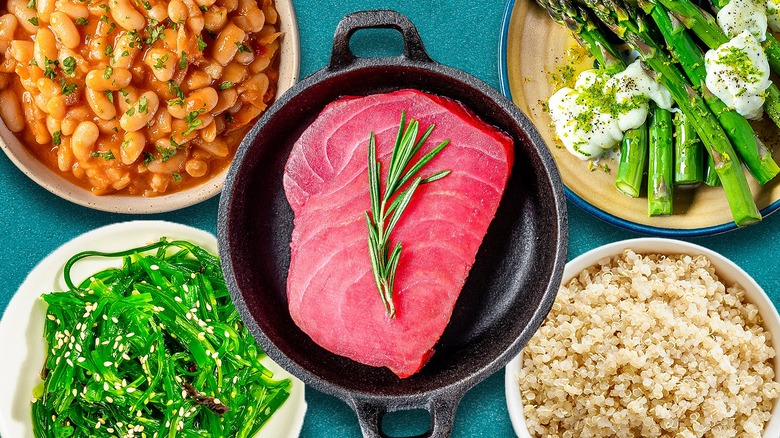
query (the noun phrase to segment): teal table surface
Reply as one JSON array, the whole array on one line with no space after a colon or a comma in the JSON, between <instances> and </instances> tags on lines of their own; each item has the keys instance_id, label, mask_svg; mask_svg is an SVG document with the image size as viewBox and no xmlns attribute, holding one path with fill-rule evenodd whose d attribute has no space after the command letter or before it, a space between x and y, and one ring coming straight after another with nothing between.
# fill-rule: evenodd
<instances>
[{"instance_id":1,"label":"teal table surface","mask_svg":"<svg viewBox=\"0 0 780 438\"><path fill-rule=\"evenodd\" d=\"M328 62L333 33L338 22L345 14L358 10L388 8L403 12L416 24L431 56L438 61L473 74L498 88L498 42L504 6L501 1L478 2L463 0L339 0L295 0L300 31L302 77L321 68ZM4 155L0 154L0 289L0 312L4 311L10 299L29 271L43 258L60 245L86 231L112 223L137 219L161 219L183 223L212 232L216 232L217 198L173 213L146 216L111 214L91 210L64 201L39 187L20 172ZM754 226L722 235L690 240L721 253L733 260L755 278L776 304L780 303L780 259L776 251L780 229L780 215L775 215ZM503 373L499 372L469 391L458 406L453 437L514 437L505 403ZM351 437L360 435L356 417L346 404L332 397L307 388L308 411L302 433L303 437ZM640 236L595 219L569 203L569 259L605 243ZM376 56L400 53L401 39L389 31L362 31L353 36L353 48L361 56ZM385 431L395 437L424 432L429 421L425 412L415 412L389 414Z\"/></svg>"}]
</instances>

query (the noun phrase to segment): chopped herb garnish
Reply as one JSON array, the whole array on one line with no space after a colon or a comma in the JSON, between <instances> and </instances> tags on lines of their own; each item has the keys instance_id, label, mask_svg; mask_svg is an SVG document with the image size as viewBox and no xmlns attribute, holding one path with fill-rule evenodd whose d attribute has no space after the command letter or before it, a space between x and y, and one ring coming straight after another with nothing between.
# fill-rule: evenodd
<instances>
[{"instance_id":1,"label":"chopped herb garnish","mask_svg":"<svg viewBox=\"0 0 780 438\"><path fill-rule=\"evenodd\" d=\"M106 4L100 4L99 6L100 8L105 10L106 12L110 12L109 6Z\"/></svg>"},{"instance_id":2,"label":"chopped herb garnish","mask_svg":"<svg viewBox=\"0 0 780 438\"><path fill-rule=\"evenodd\" d=\"M143 158L143 163L146 167L147 166L154 160L154 155L150 153L146 152L143 152L144 160Z\"/></svg>"},{"instance_id":3,"label":"chopped herb garnish","mask_svg":"<svg viewBox=\"0 0 780 438\"><path fill-rule=\"evenodd\" d=\"M173 136L172 135L169 139L171 146L175 147L176 148L181 148L181 145L176 142L173 138Z\"/></svg>"},{"instance_id":4,"label":"chopped herb garnish","mask_svg":"<svg viewBox=\"0 0 780 438\"><path fill-rule=\"evenodd\" d=\"M29 63L30 66L38 66L38 64L36 60L32 59Z\"/></svg>"},{"instance_id":5,"label":"chopped herb garnish","mask_svg":"<svg viewBox=\"0 0 780 438\"><path fill-rule=\"evenodd\" d=\"M75 24L79 26L84 26L88 25L88 20L82 17L80 17L75 20Z\"/></svg>"},{"instance_id":6,"label":"chopped herb garnish","mask_svg":"<svg viewBox=\"0 0 780 438\"><path fill-rule=\"evenodd\" d=\"M61 89L62 89L62 93L67 96L70 95L77 90L78 86L76 84L72 83L67 83L66 79L61 77L60 81Z\"/></svg>"},{"instance_id":7,"label":"chopped herb garnish","mask_svg":"<svg viewBox=\"0 0 780 438\"><path fill-rule=\"evenodd\" d=\"M56 73L55 68L59 65L59 61L55 60L50 60L49 58L45 58L45 62L44 75L50 79L54 80L56 77Z\"/></svg>"},{"instance_id":8,"label":"chopped herb garnish","mask_svg":"<svg viewBox=\"0 0 780 438\"><path fill-rule=\"evenodd\" d=\"M111 90L105 90L104 92L110 103L114 104L114 96Z\"/></svg>"},{"instance_id":9,"label":"chopped herb garnish","mask_svg":"<svg viewBox=\"0 0 780 438\"><path fill-rule=\"evenodd\" d=\"M197 46L199 51L203 51L206 48L207 44L204 40L203 40L201 35L198 35L197 40Z\"/></svg>"},{"instance_id":10,"label":"chopped herb garnish","mask_svg":"<svg viewBox=\"0 0 780 438\"><path fill-rule=\"evenodd\" d=\"M75 74L76 62L74 57L69 56L62 60L62 69L63 73L69 76L74 76Z\"/></svg>"},{"instance_id":11,"label":"chopped herb garnish","mask_svg":"<svg viewBox=\"0 0 780 438\"><path fill-rule=\"evenodd\" d=\"M200 119L198 119L199 115L201 114L203 110L199 110L197 111L193 111L188 114L184 119L188 124L188 129L181 134L185 136L191 133L199 126L204 122Z\"/></svg>"},{"instance_id":12,"label":"chopped herb garnish","mask_svg":"<svg viewBox=\"0 0 780 438\"><path fill-rule=\"evenodd\" d=\"M106 47L105 52L105 56L108 57L112 57L113 55L114 47L110 44L109 43Z\"/></svg>"},{"instance_id":13,"label":"chopped herb garnish","mask_svg":"<svg viewBox=\"0 0 780 438\"><path fill-rule=\"evenodd\" d=\"M127 45L131 48L136 48L136 44L140 50L143 41L140 37L136 29L132 30L126 34L130 37L130 41Z\"/></svg>"},{"instance_id":14,"label":"chopped herb garnish","mask_svg":"<svg viewBox=\"0 0 780 438\"><path fill-rule=\"evenodd\" d=\"M224 115L224 118L227 123L232 124L234 123L233 117L231 113L230 112L226 112Z\"/></svg>"},{"instance_id":15,"label":"chopped herb garnish","mask_svg":"<svg viewBox=\"0 0 780 438\"><path fill-rule=\"evenodd\" d=\"M141 113L148 113L148 101L146 97L141 97L138 102L138 112Z\"/></svg>"},{"instance_id":16,"label":"chopped herb garnish","mask_svg":"<svg viewBox=\"0 0 780 438\"><path fill-rule=\"evenodd\" d=\"M160 153L161 160L162 162L166 162L178 152L177 148L166 148L159 145L156 146L156 147Z\"/></svg>"},{"instance_id":17,"label":"chopped herb garnish","mask_svg":"<svg viewBox=\"0 0 780 438\"><path fill-rule=\"evenodd\" d=\"M169 54L165 54L157 59L157 60L154 67L156 69L161 69L165 68L165 64L167 63L170 58Z\"/></svg>"},{"instance_id":18,"label":"chopped herb garnish","mask_svg":"<svg viewBox=\"0 0 780 438\"><path fill-rule=\"evenodd\" d=\"M238 48L238 52L241 53L250 53L251 51L251 49L247 46L244 44L240 42L237 42L235 43Z\"/></svg>"},{"instance_id":19,"label":"chopped herb garnish","mask_svg":"<svg viewBox=\"0 0 780 438\"><path fill-rule=\"evenodd\" d=\"M29 22L35 26L39 26L39 24L38 17L33 17L29 19L28 18L28 23Z\"/></svg>"},{"instance_id":20,"label":"chopped herb garnish","mask_svg":"<svg viewBox=\"0 0 780 438\"><path fill-rule=\"evenodd\" d=\"M100 21L104 23L108 24L108 16L106 15L102 15L99 20Z\"/></svg>"},{"instance_id":21,"label":"chopped herb garnish","mask_svg":"<svg viewBox=\"0 0 780 438\"><path fill-rule=\"evenodd\" d=\"M169 92L174 95L180 100L182 100L186 97L184 93L176 82L172 80L169 80L168 83Z\"/></svg>"},{"instance_id":22,"label":"chopped herb garnish","mask_svg":"<svg viewBox=\"0 0 780 438\"><path fill-rule=\"evenodd\" d=\"M29 0L29 1L26 6L29 9L33 10L37 9L36 0Z\"/></svg>"},{"instance_id":23,"label":"chopped herb garnish","mask_svg":"<svg viewBox=\"0 0 780 438\"><path fill-rule=\"evenodd\" d=\"M113 152L109 150L104 152L98 151L92 153L91 156L97 158L102 158L106 160L107 161L116 159L113 153Z\"/></svg>"},{"instance_id":24,"label":"chopped herb garnish","mask_svg":"<svg viewBox=\"0 0 780 438\"><path fill-rule=\"evenodd\" d=\"M412 198L419 185L435 181L449 175L449 170L439 171L425 178L415 175L448 144L450 140L445 140L410 166L412 158L422 146L434 128L432 124L422 135L418 142L419 122L413 119L406 126L406 112L403 110L395 144L391 154L384 194L381 194L382 185L380 181L380 164L376 155L377 148L374 133L370 133L368 149L368 180L371 209L364 214L368 229L368 249L375 283L389 319L395 317L395 307L393 303L393 286L396 269L403 249L400 241L393 248L390 243L390 236ZM406 182L410 182L408 188L401 190Z\"/></svg>"},{"instance_id":25,"label":"chopped herb garnish","mask_svg":"<svg viewBox=\"0 0 780 438\"><path fill-rule=\"evenodd\" d=\"M147 29L149 33L149 37L147 37L145 41L147 45L151 45L155 42L159 40L164 38L165 25L161 23L158 27L155 20L153 24L150 18L150 25Z\"/></svg>"},{"instance_id":26,"label":"chopped herb garnish","mask_svg":"<svg viewBox=\"0 0 780 438\"><path fill-rule=\"evenodd\" d=\"M208 7L204 5L202 5L201 4L200 9L202 12L206 12L208 11Z\"/></svg>"},{"instance_id":27,"label":"chopped herb garnish","mask_svg":"<svg viewBox=\"0 0 780 438\"><path fill-rule=\"evenodd\" d=\"M105 79L110 79L113 73L113 68L110 66L106 66L104 70L103 77Z\"/></svg>"},{"instance_id":28,"label":"chopped herb garnish","mask_svg":"<svg viewBox=\"0 0 780 438\"><path fill-rule=\"evenodd\" d=\"M52 135L52 141L53 145L58 146L60 145L62 140L61 139L62 132L58 130L59 131L55 131Z\"/></svg>"},{"instance_id":29,"label":"chopped herb garnish","mask_svg":"<svg viewBox=\"0 0 780 438\"><path fill-rule=\"evenodd\" d=\"M173 173L172 176L174 181L177 182L178 182L182 180L182 178L181 174L177 173Z\"/></svg>"},{"instance_id":30,"label":"chopped herb garnish","mask_svg":"<svg viewBox=\"0 0 780 438\"><path fill-rule=\"evenodd\" d=\"M186 69L187 65L187 55L185 51L182 51L181 54L181 58L179 62L179 69L182 70Z\"/></svg>"},{"instance_id":31,"label":"chopped herb garnish","mask_svg":"<svg viewBox=\"0 0 780 438\"><path fill-rule=\"evenodd\" d=\"M113 32L116 28L116 23L111 22L109 28L107 32L109 34Z\"/></svg>"},{"instance_id":32,"label":"chopped herb garnish","mask_svg":"<svg viewBox=\"0 0 780 438\"><path fill-rule=\"evenodd\" d=\"M129 93L130 92L128 92L123 88L122 88L118 91L125 97L127 97Z\"/></svg>"},{"instance_id":33,"label":"chopped herb garnish","mask_svg":"<svg viewBox=\"0 0 780 438\"><path fill-rule=\"evenodd\" d=\"M147 1L142 1L142 4L145 10L151 10L151 4Z\"/></svg>"},{"instance_id":34,"label":"chopped herb garnish","mask_svg":"<svg viewBox=\"0 0 780 438\"><path fill-rule=\"evenodd\" d=\"M129 116L133 116L135 113L135 109L134 107L130 107L126 112L127 115Z\"/></svg>"},{"instance_id":35,"label":"chopped herb garnish","mask_svg":"<svg viewBox=\"0 0 780 438\"><path fill-rule=\"evenodd\" d=\"M219 89L222 91L226 90L233 87L234 86L233 82L228 81L224 81L219 85Z\"/></svg>"}]
</instances>

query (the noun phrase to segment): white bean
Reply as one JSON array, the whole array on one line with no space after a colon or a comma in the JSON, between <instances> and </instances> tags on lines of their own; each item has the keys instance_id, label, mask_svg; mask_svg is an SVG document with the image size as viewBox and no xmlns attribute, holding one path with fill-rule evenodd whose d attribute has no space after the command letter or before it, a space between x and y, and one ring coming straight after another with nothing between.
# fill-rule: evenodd
<instances>
[{"instance_id":1,"label":"white bean","mask_svg":"<svg viewBox=\"0 0 780 438\"><path fill-rule=\"evenodd\" d=\"M144 150L146 143L146 139L143 133L135 131L137 132L126 132L120 148L120 159L124 164L129 165L135 162Z\"/></svg>"},{"instance_id":2,"label":"white bean","mask_svg":"<svg viewBox=\"0 0 780 438\"><path fill-rule=\"evenodd\" d=\"M47 61L52 62L58 59L58 51L56 45L56 40L52 31L47 28L41 28L37 33L35 37L34 50L34 58L40 69L45 69L47 65Z\"/></svg>"},{"instance_id":3,"label":"white bean","mask_svg":"<svg viewBox=\"0 0 780 438\"><path fill-rule=\"evenodd\" d=\"M152 91L147 91L141 95L137 102L120 117L120 126L126 131L137 131L141 129L149 123L158 110L159 104L159 99L156 93Z\"/></svg>"},{"instance_id":4,"label":"white bean","mask_svg":"<svg viewBox=\"0 0 780 438\"><path fill-rule=\"evenodd\" d=\"M99 136L99 129L97 125L90 121L82 121L76 128L71 137L71 148L74 155L79 162L86 162L91 158L94 146Z\"/></svg>"},{"instance_id":5,"label":"white bean","mask_svg":"<svg viewBox=\"0 0 780 438\"><path fill-rule=\"evenodd\" d=\"M142 31L146 25L146 21L143 15L137 10L136 10L128 0L109 0L109 7L111 12L112 18L116 21L118 25L128 31L136 29L134 30Z\"/></svg>"},{"instance_id":6,"label":"white bean","mask_svg":"<svg viewBox=\"0 0 780 438\"><path fill-rule=\"evenodd\" d=\"M87 86L97 91L104 91L108 90L115 91L128 86L132 79L132 75L129 70L118 68L114 68L106 67L105 69L93 70L88 73L85 81Z\"/></svg>"},{"instance_id":7,"label":"white bean","mask_svg":"<svg viewBox=\"0 0 780 438\"><path fill-rule=\"evenodd\" d=\"M0 115L10 131L17 133L22 131L25 126L24 118L19 100L14 91L10 89L6 89L1 91L0 92Z\"/></svg>"},{"instance_id":8,"label":"white bean","mask_svg":"<svg viewBox=\"0 0 780 438\"><path fill-rule=\"evenodd\" d=\"M51 14L50 23L52 29L63 45L68 48L73 49L77 48L80 44L81 40L79 32L76 26L69 16L64 13L59 11L56 11Z\"/></svg>"},{"instance_id":9,"label":"white bean","mask_svg":"<svg viewBox=\"0 0 780 438\"><path fill-rule=\"evenodd\" d=\"M116 117L116 108L106 93L112 93L109 91L98 91L92 88L87 87L85 92L87 101L90 107L98 117L104 120L110 120Z\"/></svg>"}]
</instances>

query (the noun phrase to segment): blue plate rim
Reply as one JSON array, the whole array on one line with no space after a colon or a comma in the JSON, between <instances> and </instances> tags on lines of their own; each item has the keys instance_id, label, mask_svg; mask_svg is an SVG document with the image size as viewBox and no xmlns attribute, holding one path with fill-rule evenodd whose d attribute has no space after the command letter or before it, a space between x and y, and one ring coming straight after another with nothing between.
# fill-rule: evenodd
<instances>
[{"instance_id":1,"label":"blue plate rim","mask_svg":"<svg viewBox=\"0 0 780 438\"><path fill-rule=\"evenodd\" d=\"M564 184L565 195L571 202L595 217L613 225L635 232L649 235L667 237L700 237L724 233L738 228L734 222L728 222L723 224L707 227L687 229L664 228L641 224L624 219L606 212L594 206L572 191ZM516 0L507 0L502 20L501 33L499 40L498 55L499 60L498 64L499 88L500 92L510 100L513 100L509 84L507 52L509 27ZM780 209L780 199L760 210L764 218Z\"/></svg>"}]
</instances>

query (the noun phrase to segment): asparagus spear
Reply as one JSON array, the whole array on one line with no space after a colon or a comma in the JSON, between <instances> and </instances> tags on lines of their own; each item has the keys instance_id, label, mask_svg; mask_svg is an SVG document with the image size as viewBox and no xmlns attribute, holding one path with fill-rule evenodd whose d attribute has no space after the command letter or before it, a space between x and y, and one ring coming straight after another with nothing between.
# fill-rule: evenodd
<instances>
[{"instance_id":1,"label":"asparagus spear","mask_svg":"<svg viewBox=\"0 0 780 438\"><path fill-rule=\"evenodd\" d=\"M657 0L665 7L675 14L676 18L686 27L693 31L709 49L714 49L731 40L718 25L714 17L693 4L690 0ZM780 126L780 91L776 85L772 84L767 91L765 99L764 108L767 114L779 128ZM770 33L767 40L775 43L764 43L764 47L771 70L780 75L780 45ZM724 6L727 1L722 2Z\"/></svg>"},{"instance_id":2,"label":"asparagus spear","mask_svg":"<svg viewBox=\"0 0 780 438\"><path fill-rule=\"evenodd\" d=\"M714 161L711 155L707 154L705 158L705 166L704 183L709 186L720 186L720 180L716 171Z\"/></svg>"},{"instance_id":3,"label":"asparagus spear","mask_svg":"<svg viewBox=\"0 0 780 438\"><path fill-rule=\"evenodd\" d=\"M699 184L703 181L704 171L704 166L702 145L699 139L695 134L693 127L683 113L679 112L674 115L674 184L681 186L695 186Z\"/></svg>"},{"instance_id":4,"label":"asparagus spear","mask_svg":"<svg viewBox=\"0 0 780 438\"><path fill-rule=\"evenodd\" d=\"M702 98L688 83L669 57L647 34L647 27L642 18L635 14L631 16L621 0L582 0L596 15L603 23L632 46L640 55L643 60L657 75L658 80L669 90L678 106L689 118L714 161L716 170L723 186L734 221L740 227L760 221L762 217L756 206L736 154L723 129Z\"/></svg>"},{"instance_id":5,"label":"asparagus spear","mask_svg":"<svg viewBox=\"0 0 780 438\"><path fill-rule=\"evenodd\" d=\"M671 112L653 105L650 113L649 136L648 196L648 216L672 215L672 196L673 188L672 179L674 163L673 158L673 145L671 139L672 119Z\"/></svg>"},{"instance_id":6,"label":"asparagus spear","mask_svg":"<svg viewBox=\"0 0 780 438\"><path fill-rule=\"evenodd\" d=\"M616 50L585 11L578 5L572 3L568 0L536 0L537 4L546 9L551 18L558 23L567 27L584 48L590 52L598 62L600 66L610 74L614 74L624 70L626 66Z\"/></svg>"},{"instance_id":7,"label":"asparagus spear","mask_svg":"<svg viewBox=\"0 0 780 438\"><path fill-rule=\"evenodd\" d=\"M642 183L648 150L648 138L647 125L646 123L637 128L626 132L622 140L621 147L621 155L616 180L616 186L618 190L628 196L635 198L639 196Z\"/></svg>"},{"instance_id":8,"label":"asparagus spear","mask_svg":"<svg viewBox=\"0 0 780 438\"><path fill-rule=\"evenodd\" d=\"M706 77L706 70L702 52L685 29L676 29L666 9L654 0L640 0L640 6L652 17L671 50L694 86L702 93L706 103L710 109L714 113L745 164L759 183L763 185L774 178L780 171L770 152L758 138L749 122L737 112L729 108L719 99L710 92L704 84Z\"/></svg>"},{"instance_id":9,"label":"asparagus spear","mask_svg":"<svg viewBox=\"0 0 780 438\"><path fill-rule=\"evenodd\" d=\"M582 7L567 0L536 0L538 4L545 8L553 20L568 27L581 44L591 53L605 71L610 74L614 74L624 70L626 65L614 47L606 38ZM621 144L621 157L616 179L616 187L623 193L631 197L638 197L641 188L647 157L647 123L643 124L637 128L626 132Z\"/></svg>"}]
</instances>

